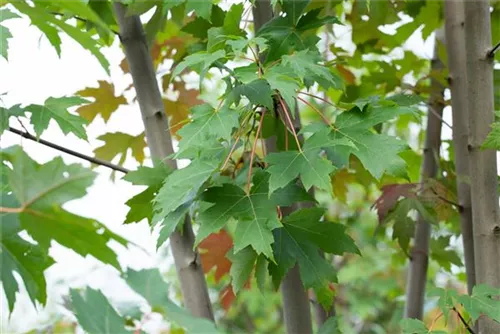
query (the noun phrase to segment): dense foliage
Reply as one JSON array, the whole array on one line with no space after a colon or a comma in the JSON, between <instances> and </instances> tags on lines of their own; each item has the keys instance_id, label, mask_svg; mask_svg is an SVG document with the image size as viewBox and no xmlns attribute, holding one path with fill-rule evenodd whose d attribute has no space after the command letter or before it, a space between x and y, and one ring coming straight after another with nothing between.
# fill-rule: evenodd
<instances>
[{"instance_id":1,"label":"dense foliage","mask_svg":"<svg viewBox=\"0 0 500 334\"><path fill-rule=\"evenodd\" d=\"M437 80L447 87L447 69L432 71L429 60L405 45L418 34L426 41L443 23L441 1L344 1L272 0L277 15L255 32L249 20L252 4L186 0L149 1L123 0L129 15L141 15L155 70L159 73L171 135L178 143L173 159L187 167L175 169L163 160L150 164L145 133L106 132L96 138L105 143L93 149L96 158L121 165L132 156L139 166L122 178L144 189L126 202L130 209L123 224L146 221L158 232L157 249L165 245L173 232L192 222L215 309L217 326L208 320L194 317L177 303L178 282L154 267L137 270L121 267L111 241L131 248L134 242L115 234L102 223L70 212L62 205L85 196L97 173L79 164L65 164L60 157L40 165L19 146L3 147L0 152L2 186L0 236L1 281L10 313L14 308L22 282L33 304L43 306L48 299L44 271L55 262L49 252L53 242L117 268L132 291L143 299L142 307L126 308L111 303L101 291L87 287L69 289L67 306L82 329L90 333L143 332L153 312L163 316L171 333L283 332L280 285L288 272L298 264L301 280L315 302L327 309L335 305L337 315L317 328L319 333L396 333L430 333L459 330L482 314L500 322L499 289L478 284L470 296L462 289L465 278L461 251L453 144L444 139L437 178L420 182L426 102L431 92L430 79ZM94 55L108 74L112 65L102 51L120 41L112 1L0 1L0 55L8 61L8 41L12 36L7 26L10 20L27 19L41 31L59 55L65 49L60 36L66 34ZM83 88L72 96L48 97L43 104L0 106L0 135L21 122L40 140L52 119L65 134L88 140L87 125L100 118L106 123L118 108L129 103L123 94L116 97L114 83L100 80L96 87ZM429 310L424 321L402 318L405 271L416 223L416 212L432 224L429 273L431 288ZM491 11L493 39L500 42L500 6L498 0ZM494 123L484 148L500 149L500 123ZM500 111L500 69L495 69L496 109ZM437 56L446 66L448 54L438 40ZM119 66L125 74L130 71L126 58ZM449 97L444 94L442 104L449 105Z\"/></svg>"}]
</instances>

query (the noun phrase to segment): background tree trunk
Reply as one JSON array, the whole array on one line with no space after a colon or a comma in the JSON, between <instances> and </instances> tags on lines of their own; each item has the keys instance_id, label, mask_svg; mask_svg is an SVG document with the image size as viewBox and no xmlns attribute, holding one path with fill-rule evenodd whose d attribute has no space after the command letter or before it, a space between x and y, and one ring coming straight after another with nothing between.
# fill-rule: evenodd
<instances>
[{"instance_id":1,"label":"background tree trunk","mask_svg":"<svg viewBox=\"0 0 500 334\"><path fill-rule=\"evenodd\" d=\"M170 133L162 99L152 61L141 22L138 16L125 16L126 7L119 3L115 3L114 8L120 28L120 38L125 50L126 57L132 77L144 123L148 145L151 151L152 157L162 160L174 152ZM206 282L202 268L199 254L194 249L194 236L190 220L185 220L182 233L175 231L170 238L170 243L182 291L185 306L193 315L214 320ZM168 159L167 163L176 168L175 161Z\"/></svg>"},{"instance_id":2,"label":"background tree trunk","mask_svg":"<svg viewBox=\"0 0 500 334\"><path fill-rule=\"evenodd\" d=\"M486 0L477 0L475 1L465 1L465 27L467 70L467 94L469 117L469 163L471 179L471 191L472 207L476 280L478 284L486 284L492 287L500 288L500 226L498 220L497 166L496 151L490 149L482 150L481 146L490 131L490 126L494 120L493 65L493 58L488 56L491 46L490 1ZM480 333L500 333L500 324L488 319L480 318L478 324Z\"/></svg>"},{"instance_id":3,"label":"background tree trunk","mask_svg":"<svg viewBox=\"0 0 500 334\"><path fill-rule=\"evenodd\" d=\"M468 293L471 294L472 288L475 284L475 274L472 212L471 203L468 142L469 130L469 123L467 105L468 101L467 99L465 34L464 27L465 22L464 11L464 2L461 0L447 0L445 3L445 26L447 54L452 56L448 56L449 78L449 84L451 92L451 97L453 121L453 141L455 153L455 168L457 176L457 191L460 208L460 218L462 235L464 250L464 256L467 279L467 283Z\"/></svg>"},{"instance_id":4,"label":"background tree trunk","mask_svg":"<svg viewBox=\"0 0 500 334\"><path fill-rule=\"evenodd\" d=\"M410 265L407 280L406 300L405 311L405 317L412 318L422 319L426 284L429 254L429 244L431 228L421 215L418 215L414 239L414 244L411 253ZM428 103L426 135L421 174L421 182L425 182L428 178L435 178L437 174L439 163L439 152L441 140L441 118L444 105L443 100L444 88L438 80L431 78L431 92ZM431 73L442 70L444 66L438 55L438 42L443 39L444 31L440 29L436 31L436 38L433 58L431 62Z\"/></svg>"},{"instance_id":5,"label":"background tree trunk","mask_svg":"<svg viewBox=\"0 0 500 334\"><path fill-rule=\"evenodd\" d=\"M286 332L290 334L312 334L312 324L309 297L301 279L298 264L290 270L284 278L281 286L281 290L283 298L283 309ZM267 22L272 19L273 15L272 7L269 0L260 0L255 2L255 6L253 7L254 31L256 32ZM275 152L277 151L275 135L273 137L266 139L265 144L267 153ZM283 217L298 209L299 205L294 205L288 210L283 210ZM300 128L300 120L297 114L293 121L296 128Z\"/></svg>"}]
</instances>

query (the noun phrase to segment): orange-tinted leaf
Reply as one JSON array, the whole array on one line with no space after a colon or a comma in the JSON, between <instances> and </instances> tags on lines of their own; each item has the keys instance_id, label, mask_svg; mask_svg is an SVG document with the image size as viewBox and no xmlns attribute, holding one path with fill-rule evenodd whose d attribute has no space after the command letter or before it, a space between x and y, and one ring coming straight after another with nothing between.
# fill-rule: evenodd
<instances>
[{"instance_id":1,"label":"orange-tinted leaf","mask_svg":"<svg viewBox=\"0 0 500 334\"><path fill-rule=\"evenodd\" d=\"M380 224L392 208L394 208L398 201L401 197L412 198L416 197L416 191L419 185L415 183L409 183L407 184L392 184L383 186L381 190L382 194L375 202L372 207L376 208L379 220Z\"/></svg>"},{"instance_id":2,"label":"orange-tinted leaf","mask_svg":"<svg viewBox=\"0 0 500 334\"><path fill-rule=\"evenodd\" d=\"M226 257L226 253L233 247L233 241L229 234L223 230L220 232L211 234L199 244L201 259L203 267L205 273L208 273L212 268L216 267L215 280L217 283L227 272L228 274L232 264Z\"/></svg>"},{"instance_id":3,"label":"orange-tinted leaf","mask_svg":"<svg viewBox=\"0 0 500 334\"><path fill-rule=\"evenodd\" d=\"M455 213L452 203L456 203L457 199L455 193L444 185L444 184L434 179L428 179L426 183L425 191L423 195L425 200L432 204L437 214L439 220L445 221L451 218Z\"/></svg>"},{"instance_id":4,"label":"orange-tinted leaf","mask_svg":"<svg viewBox=\"0 0 500 334\"><path fill-rule=\"evenodd\" d=\"M354 84L356 79L354 74L348 69L342 65L337 63L336 68L339 72L345 81L350 84Z\"/></svg>"},{"instance_id":5,"label":"orange-tinted leaf","mask_svg":"<svg viewBox=\"0 0 500 334\"><path fill-rule=\"evenodd\" d=\"M236 298L236 297L233 291L232 286L233 285L229 284L228 285L221 289L219 293L219 300L223 309L227 312Z\"/></svg>"},{"instance_id":6,"label":"orange-tinted leaf","mask_svg":"<svg viewBox=\"0 0 500 334\"><path fill-rule=\"evenodd\" d=\"M167 99L163 99L165 111L168 117L169 117L170 131L172 134L179 138L177 135L177 131L181 129L188 121L189 111L189 106L181 102L177 101L172 101Z\"/></svg>"},{"instance_id":7,"label":"orange-tinted leaf","mask_svg":"<svg viewBox=\"0 0 500 334\"><path fill-rule=\"evenodd\" d=\"M332 178L332 184L334 195L341 201L345 203L346 202L347 186L351 183L355 182L356 178L354 174L350 173L347 169L344 168L336 173Z\"/></svg>"},{"instance_id":8,"label":"orange-tinted leaf","mask_svg":"<svg viewBox=\"0 0 500 334\"><path fill-rule=\"evenodd\" d=\"M115 96L115 88L113 84L106 81L98 81L100 87L96 88L89 88L76 92L77 95L84 97L90 97L96 100L92 103L88 104L81 107L76 110L80 116L91 122L99 114L101 115L105 122L107 122L114 111L121 105L126 105L127 101L123 95Z\"/></svg>"},{"instance_id":9,"label":"orange-tinted leaf","mask_svg":"<svg viewBox=\"0 0 500 334\"><path fill-rule=\"evenodd\" d=\"M198 105L204 102L198 99L199 93L197 90L191 89L185 89L185 82L176 82L173 84L174 90L179 91L179 96L177 101L172 101L164 98L164 105L167 116L169 116L170 130L172 134L177 136L177 131L181 129L188 121L189 111L193 106Z\"/></svg>"}]
</instances>

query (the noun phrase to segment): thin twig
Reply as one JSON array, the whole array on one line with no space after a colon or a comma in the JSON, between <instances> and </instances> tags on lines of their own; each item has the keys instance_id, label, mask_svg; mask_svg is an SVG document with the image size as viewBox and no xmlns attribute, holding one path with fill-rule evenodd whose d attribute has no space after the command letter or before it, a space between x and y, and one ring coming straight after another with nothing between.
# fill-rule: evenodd
<instances>
[{"instance_id":1,"label":"thin twig","mask_svg":"<svg viewBox=\"0 0 500 334\"><path fill-rule=\"evenodd\" d=\"M9 127L9 131L27 139L34 141L57 150L71 155L90 162L94 164L107 167L116 171L119 171L123 173L128 173L129 170L121 166L113 164L113 163L93 157L91 157L64 147L42 139L38 139L34 136L30 134L11 127Z\"/></svg>"},{"instance_id":2,"label":"thin twig","mask_svg":"<svg viewBox=\"0 0 500 334\"><path fill-rule=\"evenodd\" d=\"M92 22L88 20L80 17L76 15L70 15L69 18L73 18L77 20L82 22L87 23ZM65 16L66 14L54 11L49 12L49 13L55 16ZM117 36L119 36L119 32L110 28L109 29L110 31Z\"/></svg>"},{"instance_id":3,"label":"thin twig","mask_svg":"<svg viewBox=\"0 0 500 334\"><path fill-rule=\"evenodd\" d=\"M259 142L260 133L262 126L266 109L264 109L261 115L261 117L257 130L251 154L250 161L248 176L247 192L249 195L250 191L251 183L251 178L253 163L254 158L256 153L256 148L258 140Z\"/></svg>"},{"instance_id":4,"label":"thin twig","mask_svg":"<svg viewBox=\"0 0 500 334\"><path fill-rule=\"evenodd\" d=\"M439 115L429 104L428 109L429 111L445 125L452 130L453 130L453 127L443 119L441 115Z\"/></svg>"},{"instance_id":5,"label":"thin twig","mask_svg":"<svg viewBox=\"0 0 500 334\"><path fill-rule=\"evenodd\" d=\"M459 311L454 307L452 309L458 316L465 327L468 331L469 333L474 334L476 333L474 331L465 320Z\"/></svg>"},{"instance_id":6,"label":"thin twig","mask_svg":"<svg viewBox=\"0 0 500 334\"><path fill-rule=\"evenodd\" d=\"M295 127L292 121L291 120L290 113L289 113L285 104L281 96L278 96L279 100L280 103L286 118L288 122L293 134L297 144L298 149L302 154L302 149L300 143L300 141L296 132Z\"/></svg>"},{"instance_id":7,"label":"thin twig","mask_svg":"<svg viewBox=\"0 0 500 334\"><path fill-rule=\"evenodd\" d=\"M496 50L497 52L500 48L500 42L498 43L494 46L492 50L489 51L488 56L488 57L493 58L495 56Z\"/></svg>"}]
</instances>

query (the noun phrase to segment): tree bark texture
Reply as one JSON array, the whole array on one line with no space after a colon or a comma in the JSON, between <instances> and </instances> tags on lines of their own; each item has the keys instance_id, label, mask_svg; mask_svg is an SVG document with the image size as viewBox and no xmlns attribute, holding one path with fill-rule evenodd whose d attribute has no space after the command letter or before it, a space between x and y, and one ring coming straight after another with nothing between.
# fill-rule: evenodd
<instances>
[{"instance_id":1,"label":"tree bark texture","mask_svg":"<svg viewBox=\"0 0 500 334\"><path fill-rule=\"evenodd\" d=\"M430 224L419 214L417 220L414 238L414 244L412 249L407 280L405 313L405 317L410 318L422 319L429 257L429 245L431 230ZM439 153L441 141L441 118L444 106L443 100L444 88L438 80L431 78L431 91L428 103L428 108L426 134L421 174L421 182L425 182L427 179L436 178L439 164ZM439 40L442 40L443 30L439 29L436 33L436 39L433 58L431 62L431 72L435 72L443 69L443 64L438 56L437 48Z\"/></svg>"},{"instance_id":2,"label":"tree bark texture","mask_svg":"<svg viewBox=\"0 0 500 334\"><path fill-rule=\"evenodd\" d=\"M150 54L142 25L138 16L126 16L126 7L120 3L114 3L115 12L120 29L120 38L124 48L126 57L132 77L145 127L147 141L153 158L165 161L174 168L176 167L175 161L166 158L173 153L172 139L169 131L168 122ZM170 238L170 244L186 308L195 316L202 317L214 320L212 308L199 254L194 248L194 236L190 220L186 218L182 233L175 231Z\"/></svg>"},{"instance_id":3,"label":"tree bark texture","mask_svg":"<svg viewBox=\"0 0 500 334\"><path fill-rule=\"evenodd\" d=\"M281 290L283 298L283 307L285 327L288 334L312 334L312 326L310 304L307 292L301 279L298 264L286 274L281 285ZM260 0L255 2L253 9L254 30L256 32L267 22L271 20L273 16L273 12L271 4L269 0ZM273 137L266 139L265 144L267 153L275 152L277 151L275 135ZM298 209L299 205L294 205L287 210L283 210L283 217ZM300 120L297 113L294 121L296 128L300 128Z\"/></svg>"},{"instance_id":4,"label":"tree bark texture","mask_svg":"<svg viewBox=\"0 0 500 334\"><path fill-rule=\"evenodd\" d=\"M464 252L464 256L467 280L468 293L471 294L475 281L474 249L473 230L469 165L468 139L469 133L469 119L467 105L468 101L467 97L465 33L464 27L465 23L464 8L464 1L460 0L447 0L444 5L445 15L445 23L446 45L448 57L449 77L449 84L451 92L451 98L453 122L453 142L455 153L455 168L456 172L458 201L460 206L459 210Z\"/></svg>"},{"instance_id":5,"label":"tree bark texture","mask_svg":"<svg viewBox=\"0 0 500 334\"><path fill-rule=\"evenodd\" d=\"M498 219L497 167L496 150L480 148L491 129L490 126L494 120L493 59L488 55L492 45L491 37L490 4L489 0L476 0L474 1L465 1L465 35L467 74L467 80L469 123L469 164L471 179L471 191L475 261L476 280L477 284L485 284L500 289L500 225ZM500 324L481 316L478 322L479 333L500 333Z\"/></svg>"}]
</instances>

